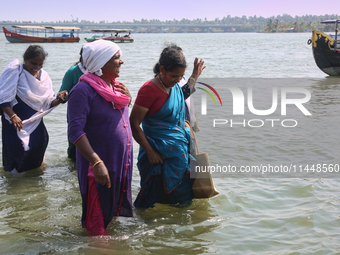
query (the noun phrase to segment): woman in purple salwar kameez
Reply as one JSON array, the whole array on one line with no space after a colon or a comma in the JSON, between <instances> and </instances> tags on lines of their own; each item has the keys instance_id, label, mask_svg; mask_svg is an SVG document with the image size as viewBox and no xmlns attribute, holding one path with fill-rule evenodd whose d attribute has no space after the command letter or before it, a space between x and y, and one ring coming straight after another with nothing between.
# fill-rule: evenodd
<instances>
[{"instance_id":1,"label":"woman in purple salwar kameez","mask_svg":"<svg viewBox=\"0 0 340 255\"><path fill-rule=\"evenodd\" d=\"M123 62L120 57L122 52L117 44L107 41L100 40L83 45L83 60L88 72L81 77L78 84L72 89L68 98L69 110L68 114L69 120L69 140L74 143L77 148L77 154L76 158L78 175L83 207L82 224L92 235L99 235L106 234L106 228L114 216L132 216L131 180L132 176L132 138L128 114L128 106L131 100L131 96L125 85L115 80L119 75L119 69Z\"/></svg>"}]
</instances>

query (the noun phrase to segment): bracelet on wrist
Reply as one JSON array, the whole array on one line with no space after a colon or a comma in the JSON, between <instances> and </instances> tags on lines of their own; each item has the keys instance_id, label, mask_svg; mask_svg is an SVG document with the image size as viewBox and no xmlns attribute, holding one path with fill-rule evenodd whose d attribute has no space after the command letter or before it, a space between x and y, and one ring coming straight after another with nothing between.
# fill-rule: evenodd
<instances>
[{"instance_id":1,"label":"bracelet on wrist","mask_svg":"<svg viewBox=\"0 0 340 255\"><path fill-rule=\"evenodd\" d=\"M62 103L63 101L63 100L60 96L59 94L56 98L59 103Z\"/></svg>"},{"instance_id":2,"label":"bracelet on wrist","mask_svg":"<svg viewBox=\"0 0 340 255\"><path fill-rule=\"evenodd\" d=\"M16 115L17 117L17 114L13 114L10 118L10 122Z\"/></svg>"},{"instance_id":3,"label":"bracelet on wrist","mask_svg":"<svg viewBox=\"0 0 340 255\"><path fill-rule=\"evenodd\" d=\"M104 161L101 160L97 161L97 162L93 164L92 168L94 169L95 166L101 163L104 163L102 162Z\"/></svg>"},{"instance_id":4,"label":"bracelet on wrist","mask_svg":"<svg viewBox=\"0 0 340 255\"><path fill-rule=\"evenodd\" d=\"M196 84L196 79L192 77L190 77L189 80L191 80L192 79Z\"/></svg>"}]
</instances>

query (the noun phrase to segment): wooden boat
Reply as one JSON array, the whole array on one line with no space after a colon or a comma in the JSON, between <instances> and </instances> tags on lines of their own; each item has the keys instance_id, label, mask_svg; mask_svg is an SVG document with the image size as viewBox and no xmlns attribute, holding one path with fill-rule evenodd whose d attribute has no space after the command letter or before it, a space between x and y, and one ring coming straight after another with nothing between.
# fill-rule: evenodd
<instances>
[{"instance_id":1,"label":"wooden boat","mask_svg":"<svg viewBox=\"0 0 340 255\"><path fill-rule=\"evenodd\" d=\"M59 43L68 42L79 42L80 38L79 37L79 32L80 28L76 27L71 27L49 26L20 26L14 25L16 26L12 26L15 30L10 31L3 27L3 31L6 38L10 43L32 43L30 42L39 43L50 43L61 42Z\"/></svg>"},{"instance_id":2,"label":"wooden boat","mask_svg":"<svg viewBox=\"0 0 340 255\"><path fill-rule=\"evenodd\" d=\"M130 36L132 29L94 29L96 30L91 30L92 32L97 33L104 33L101 35L95 35L89 38L85 38L86 41L88 42L92 42L99 39L108 40L117 43L131 43L134 41ZM129 33L123 36L120 36L119 33L124 33L127 32ZM112 35L108 36L107 37L107 33L109 33Z\"/></svg>"},{"instance_id":3,"label":"wooden boat","mask_svg":"<svg viewBox=\"0 0 340 255\"><path fill-rule=\"evenodd\" d=\"M313 44L312 45L314 59L317 65L322 71L331 76L335 76L340 75L340 50L338 50L338 36L337 32L338 27L338 23L340 20L327 20L320 23L330 24L335 23L336 25L334 39L329 35L323 32L314 30L312 32L312 39L308 42Z\"/></svg>"},{"instance_id":4,"label":"wooden boat","mask_svg":"<svg viewBox=\"0 0 340 255\"><path fill-rule=\"evenodd\" d=\"M337 40L337 48L340 49L340 40ZM331 34L328 35L331 36L334 41L335 39L335 35ZM340 39L340 38L339 37L339 39ZM333 46L332 45L332 47L333 47Z\"/></svg>"}]
</instances>

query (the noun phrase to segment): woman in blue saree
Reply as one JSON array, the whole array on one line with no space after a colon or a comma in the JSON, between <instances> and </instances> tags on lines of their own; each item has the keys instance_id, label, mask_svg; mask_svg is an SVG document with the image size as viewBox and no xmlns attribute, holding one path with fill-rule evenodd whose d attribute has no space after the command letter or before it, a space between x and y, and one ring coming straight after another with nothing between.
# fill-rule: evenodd
<instances>
[{"instance_id":1,"label":"woman in blue saree","mask_svg":"<svg viewBox=\"0 0 340 255\"><path fill-rule=\"evenodd\" d=\"M172 47L167 47L163 51L158 62L154 69L154 73L158 75L153 79L145 83L140 89L130 116L131 127L134 138L140 145L140 150L137 164L141 178L141 189L134 203L135 207L140 208L154 207L154 203L179 204L183 204L190 203L192 198L192 180L190 177L190 160L192 151L190 147L190 133L188 125L185 121L185 100L190 94L190 89L188 85L180 87L178 83L182 78L185 72L186 66L185 56L179 50ZM203 63L200 62L196 68L202 68ZM140 126L142 122L143 131Z\"/></svg>"}]
</instances>

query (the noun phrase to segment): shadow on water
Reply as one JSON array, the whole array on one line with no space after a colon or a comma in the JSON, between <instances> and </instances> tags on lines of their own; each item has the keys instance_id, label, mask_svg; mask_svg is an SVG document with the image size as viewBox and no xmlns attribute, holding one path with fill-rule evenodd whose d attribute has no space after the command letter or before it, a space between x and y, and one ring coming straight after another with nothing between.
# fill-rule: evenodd
<instances>
[{"instance_id":1,"label":"shadow on water","mask_svg":"<svg viewBox=\"0 0 340 255\"><path fill-rule=\"evenodd\" d=\"M216 216L212 209L208 200L194 200L192 204L188 206L179 208L179 207L161 204L155 204L155 207L144 210L135 209L133 218L119 218L110 225L108 229L111 236L119 237L120 241L124 240L127 246L145 254L151 253L154 254L186 254L190 249L190 254L200 254L205 253L207 246L211 245L211 241L207 241L199 237L203 233L208 233L214 230L218 224L209 222L209 220ZM130 236L126 235L120 233L130 233Z\"/></svg>"}]
</instances>

